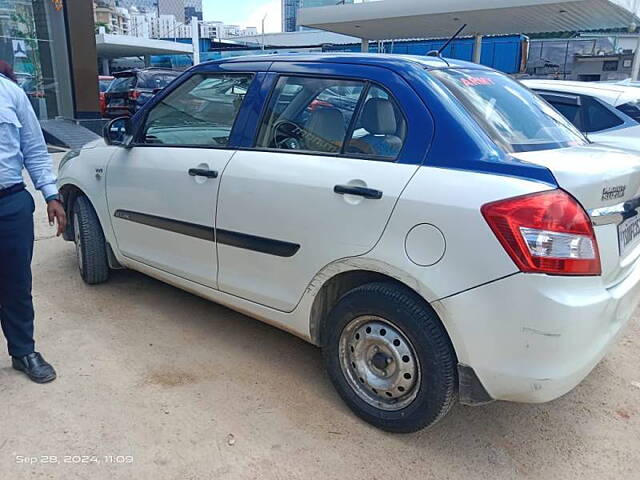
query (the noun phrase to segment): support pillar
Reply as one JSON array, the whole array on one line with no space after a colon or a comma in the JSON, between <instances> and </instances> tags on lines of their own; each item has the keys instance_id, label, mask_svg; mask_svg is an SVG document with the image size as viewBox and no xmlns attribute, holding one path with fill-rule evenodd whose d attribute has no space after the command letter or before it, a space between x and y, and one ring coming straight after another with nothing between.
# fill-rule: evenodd
<instances>
[{"instance_id":1,"label":"support pillar","mask_svg":"<svg viewBox=\"0 0 640 480\"><path fill-rule=\"evenodd\" d=\"M110 65L109 58L105 57L103 57L101 62L102 64L102 74L106 76L109 76L110 74Z\"/></svg>"},{"instance_id":2,"label":"support pillar","mask_svg":"<svg viewBox=\"0 0 640 480\"><path fill-rule=\"evenodd\" d=\"M364 39L361 39L361 52L364 53L368 53L369 51L369 41L370 40L362 38Z\"/></svg>"},{"instance_id":3,"label":"support pillar","mask_svg":"<svg viewBox=\"0 0 640 480\"><path fill-rule=\"evenodd\" d=\"M639 76L640 70L640 37L639 35L635 51L631 74L631 81L637 81Z\"/></svg>"},{"instance_id":4,"label":"support pillar","mask_svg":"<svg viewBox=\"0 0 640 480\"><path fill-rule=\"evenodd\" d=\"M481 60L482 42L482 35L476 34L474 37L474 44L472 60L475 63L479 64Z\"/></svg>"},{"instance_id":5,"label":"support pillar","mask_svg":"<svg viewBox=\"0 0 640 480\"><path fill-rule=\"evenodd\" d=\"M200 62L200 54L199 31L199 21L197 17L191 17L192 34L193 54L193 65L198 65Z\"/></svg>"}]
</instances>

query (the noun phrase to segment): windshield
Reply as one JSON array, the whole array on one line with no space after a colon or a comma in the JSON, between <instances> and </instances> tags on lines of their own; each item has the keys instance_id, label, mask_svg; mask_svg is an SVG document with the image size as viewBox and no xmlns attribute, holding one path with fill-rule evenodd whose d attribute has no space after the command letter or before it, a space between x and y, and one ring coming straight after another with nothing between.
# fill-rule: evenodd
<instances>
[{"instance_id":1,"label":"windshield","mask_svg":"<svg viewBox=\"0 0 640 480\"><path fill-rule=\"evenodd\" d=\"M457 70L434 70L429 72L446 86L494 141L510 152L517 152L550 149L581 145L587 143L583 135L566 119L552 107L534 93L502 74L493 71L465 69Z\"/></svg>"}]
</instances>

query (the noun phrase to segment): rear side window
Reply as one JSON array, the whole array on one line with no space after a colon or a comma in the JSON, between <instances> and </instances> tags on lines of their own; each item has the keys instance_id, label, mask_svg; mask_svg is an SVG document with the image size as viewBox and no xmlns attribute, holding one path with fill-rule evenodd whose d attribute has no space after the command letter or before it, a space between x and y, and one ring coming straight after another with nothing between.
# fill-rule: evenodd
<instances>
[{"instance_id":1,"label":"rear side window","mask_svg":"<svg viewBox=\"0 0 640 480\"><path fill-rule=\"evenodd\" d=\"M406 135L407 127L403 114L390 94L378 86L372 86L369 90L359 115L355 123L352 134L346 148L347 153L378 157L384 159L395 160L402 148Z\"/></svg>"},{"instance_id":2,"label":"rear side window","mask_svg":"<svg viewBox=\"0 0 640 480\"><path fill-rule=\"evenodd\" d=\"M406 122L396 102L388 92L379 86L371 85L364 81L357 81L327 78L293 77L281 77L272 96L268 110L263 119L256 146L262 148L360 156L376 160L395 160L401 150L406 134Z\"/></svg>"},{"instance_id":3,"label":"rear side window","mask_svg":"<svg viewBox=\"0 0 640 480\"><path fill-rule=\"evenodd\" d=\"M113 93L117 93L126 92L136 87L136 76L126 76L124 77L118 77L113 80L108 88L108 92Z\"/></svg>"},{"instance_id":4,"label":"rear side window","mask_svg":"<svg viewBox=\"0 0 640 480\"><path fill-rule=\"evenodd\" d=\"M620 118L607 107L592 97L583 97L584 102L584 121L583 130L588 133L598 132L619 126L624 124L624 121Z\"/></svg>"},{"instance_id":5,"label":"rear side window","mask_svg":"<svg viewBox=\"0 0 640 480\"><path fill-rule=\"evenodd\" d=\"M491 138L508 152L518 152L559 148L585 144L587 140L569 121L534 93L502 74L492 71L465 69L456 70L445 69L429 71L431 75L440 80L461 103Z\"/></svg>"},{"instance_id":6,"label":"rear side window","mask_svg":"<svg viewBox=\"0 0 640 480\"><path fill-rule=\"evenodd\" d=\"M347 132L361 95L365 88L365 82L335 79L300 77L281 77L272 96L268 111L263 120L257 142L258 147L273 149L290 150L325 153L341 153Z\"/></svg>"},{"instance_id":7,"label":"rear side window","mask_svg":"<svg viewBox=\"0 0 640 480\"><path fill-rule=\"evenodd\" d=\"M550 101L551 105L555 108L577 128L582 130L581 123L580 106L576 105L571 105L563 103Z\"/></svg>"},{"instance_id":8,"label":"rear side window","mask_svg":"<svg viewBox=\"0 0 640 480\"><path fill-rule=\"evenodd\" d=\"M638 123L640 123L640 100L629 102L618 106L617 109Z\"/></svg>"},{"instance_id":9,"label":"rear side window","mask_svg":"<svg viewBox=\"0 0 640 480\"><path fill-rule=\"evenodd\" d=\"M235 121L253 76L249 74L202 75L197 74L188 79L153 107L147 117L141 139L141 143L180 146L212 146L223 147L227 145ZM218 90L213 89L211 85L224 85L225 88Z\"/></svg>"}]
</instances>

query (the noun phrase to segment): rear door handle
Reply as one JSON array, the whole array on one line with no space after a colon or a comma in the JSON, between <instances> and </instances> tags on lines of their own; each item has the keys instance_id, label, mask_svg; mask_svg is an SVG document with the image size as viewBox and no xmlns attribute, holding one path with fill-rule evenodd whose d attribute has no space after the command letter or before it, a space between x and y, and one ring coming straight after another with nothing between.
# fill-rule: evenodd
<instances>
[{"instance_id":1,"label":"rear door handle","mask_svg":"<svg viewBox=\"0 0 640 480\"><path fill-rule=\"evenodd\" d=\"M214 170L211 170L199 168L190 168L187 173L191 176L200 176L210 178L217 178L218 176L218 172Z\"/></svg>"},{"instance_id":2,"label":"rear door handle","mask_svg":"<svg viewBox=\"0 0 640 480\"><path fill-rule=\"evenodd\" d=\"M348 185L337 185L333 188L335 193L344 195L345 194L364 197L364 198L377 200L382 198L383 192L379 190L364 187Z\"/></svg>"}]
</instances>

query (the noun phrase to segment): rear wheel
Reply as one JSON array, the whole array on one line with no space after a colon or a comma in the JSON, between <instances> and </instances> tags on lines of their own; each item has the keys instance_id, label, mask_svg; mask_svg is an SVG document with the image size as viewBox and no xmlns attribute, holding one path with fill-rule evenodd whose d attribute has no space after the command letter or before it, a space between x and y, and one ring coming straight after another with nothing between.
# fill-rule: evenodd
<instances>
[{"instance_id":1,"label":"rear wheel","mask_svg":"<svg viewBox=\"0 0 640 480\"><path fill-rule=\"evenodd\" d=\"M76 200L73 207L73 219L74 239L76 247L76 255L81 276L86 283L91 285L102 283L108 280L109 276L109 270L106 243L102 229L95 211L88 199L84 196L80 196Z\"/></svg>"},{"instance_id":2,"label":"rear wheel","mask_svg":"<svg viewBox=\"0 0 640 480\"><path fill-rule=\"evenodd\" d=\"M343 296L329 314L323 352L325 363L333 384L349 407L360 417L379 428L394 432L411 432L433 425L446 415L456 401L456 358L448 336L436 314L424 301L413 292L400 286L384 283L376 283L358 287Z\"/></svg>"}]
</instances>

